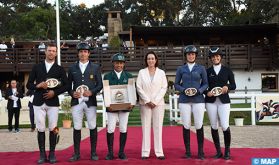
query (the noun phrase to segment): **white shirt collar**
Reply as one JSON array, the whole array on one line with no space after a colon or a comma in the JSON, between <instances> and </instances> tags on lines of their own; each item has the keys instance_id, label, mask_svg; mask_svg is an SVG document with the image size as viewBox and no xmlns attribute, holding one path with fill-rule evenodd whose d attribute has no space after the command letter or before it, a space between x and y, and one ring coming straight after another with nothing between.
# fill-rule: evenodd
<instances>
[{"instance_id":1,"label":"white shirt collar","mask_svg":"<svg viewBox=\"0 0 279 165\"><path fill-rule=\"evenodd\" d=\"M120 79L122 71L118 72L114 70L114 71L116 74L118 78L119 79Z\"/></svg>"},{"instance_id":2,"label":"white shirt collar","mask_svg":"<svg viewBox=\"0 0 279 165\"><path fill-rule=\"evenodd\" d=\"M14 93L17 92L17 88L12 88L12 92Z\"/></svg>"},{"instance_id":3,"label":"white shirt collar","mask_svg":"<svg viewBox=\"0 0 279 165\"><path fill-rule=\"evenodd\" d=\"M45 59L45 63L47 74L52 66L53 66L54 62L54 61L50 63L48 63Z\"/></svg>"},{"instance_id":4,"label":"white shirt collar","mask_svg":"<svg viewBox=\"0 0 279 165\"><path fill-rule=\"evenodd\" d=\"M216 74L218 75L221 69L221 64L217 64L219 65L213 65L213 68Z\"/></svg>"},{"instance_id":5,"label":"white shirt collar","mask_svg":"<svg viewBox=\"0 0 279 165\"><path fill-rule=\"evenodd\" d=\"M89 63L89 61L88 61L85 63L83 63L79 61L79 66L82 73L84 73L86 68Z\"/></svg>"},{"instance_id":6,"label":"white shirt collar","mask_svg":"<svg viewBox=\"0 0 279 165\"><path fill-rule=\"evenodd\" d=\"M188 67L191 73L193 67L195 64L196 63L187 63Z\"/></svg>"}]
</instances>

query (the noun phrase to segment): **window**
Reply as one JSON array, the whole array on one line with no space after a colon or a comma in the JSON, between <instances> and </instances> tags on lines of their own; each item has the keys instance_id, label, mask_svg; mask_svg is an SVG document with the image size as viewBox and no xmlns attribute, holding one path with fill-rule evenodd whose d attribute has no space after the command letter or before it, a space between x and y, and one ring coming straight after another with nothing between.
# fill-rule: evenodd
<instances>
[{"instance_id":1,"label":"window","mask_svg":"<svg viewBox=\"0 0 279 165\"><path fill-rule=\"evenodd\" d=\"M262 92L278 92L278 73L262 73L261 77L262 81Z\"/></svg>"}]
</instances>

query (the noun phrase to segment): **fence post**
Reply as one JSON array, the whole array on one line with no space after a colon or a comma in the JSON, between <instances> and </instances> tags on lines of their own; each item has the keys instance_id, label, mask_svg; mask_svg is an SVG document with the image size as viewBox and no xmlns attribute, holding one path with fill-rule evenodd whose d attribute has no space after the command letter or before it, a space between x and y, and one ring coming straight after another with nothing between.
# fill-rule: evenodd
<instances>
[{"instance_id":1,"label":"fence post","mask_svg":"<svg viewBox=\"0 0 279 165\"><path fill-rule=\"evenodd\" d=\"M246 85L245 87L245 95L246 95L248 90ZM249 102L247 101L247 97L245 97L245 103Z\"/></svg>"},{"instance_id":2,"label":"fence post","mask_svg":"<svg viewBox=\"0 0 279 165\"><path fill-rule=\"evenodd\" d=\"M255 116L255 97L256 97L254 93L251 97L251 123L252 125L256 125Z\"/></svg>"},{"instance_id":3,"label":"fence post","mask_svg":"<svg viewBox=\"0 0 279 165\"><path fill-rule=\"evenodd\" d=\"M170 117L170 122L172 122L173 116L172 112L173 114L173 104L172 99L173 97L170 93L169 98L169 108L170 106L169 111L169 116L170 114L169 119Z\"/></svg>"},{"instance_id":4,"label":"fence post","mask_svg":"<svg viewBox=\"0 0 279 165\"><path fill-rule=\"evenodd\" d=\"M178 97L179 96L175 94L174 97L174 106L175 112L174 110L175 114L175 119L177 120L175 120L177 123L178 113L177 111L178 107L178 98L177 100Z\"/></svg>"}]
</instances>

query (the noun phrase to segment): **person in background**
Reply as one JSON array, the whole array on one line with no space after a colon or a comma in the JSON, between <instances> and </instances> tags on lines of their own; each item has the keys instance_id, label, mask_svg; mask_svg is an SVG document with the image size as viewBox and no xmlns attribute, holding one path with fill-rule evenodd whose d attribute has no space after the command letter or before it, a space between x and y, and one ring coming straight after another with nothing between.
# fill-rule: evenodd
<instances>
[{"instance_id":1,"label":"person in background","mask_svg":"<svg viewBox=\"0 0 279 165\"><path fill-rule=\"evenodd\" d=\"M46 46L44 43L45 42L40 42L39 47L38 45L39 53L40 55L44 55L45 54Z\"/></svg>"},{"instance_id":2,"label":"person in background","mask_svg":"<svg viewBox=\"0 0 279 165\"><path fill-rule=\"evenodd\" d=\"M21 98L23 98L23 94L21 90L20 89L17 85L17 81L14 79L10 81L10 87L6 90L6 94L5 96L8 101L7 103L8 115L8 128L9 132L11 132L13 128L12 125L12 121L14 115L15 117L15 126L14 124L15 133L19 133L20 132L19 127L19 120L21 105Z\"/></svg>"},{"instance_id":3,"label":"person in background","mask_svg":"<svg viewBox=\"0 0 279 165\"><path fill-rule=\"evenodd\" d=\"M5 41L2 41L0 45L0 52L6 52L8 48L6 44L5 45Z\"/></svg>"},{"instance_id":4,"label":"person in background","mask_svg":"<svg viewBox=\"0 0 279 165\"><path fill-rule=\"evenodd\" d=\"M231 134L229 125L230 107L230 99L228 93L231 90L235 90L236 86L233 72L228 68L222 65L221 62L223 55L222 50L218 47L212 47L209 51L209 57L213 65L207 69L207 73L209 85L209 89L204 92L206 95L205 99L207 112L210 120L211 126L211 132L213 140L215 145L216 151L215 159L221 158L223 155L221 151L219 136L218 129L218 119L220 119L220 124L223 130L225 147L224 158L226 160L230 159L230 152ZM217 91L212 91L215 87L220 88L220 93L217 93Z\"/></svg>"},{"instance_id":5,"label":"person in background","mask_svg":"<svg viewBox=\"0 0 279 165\"><path fill-rule=\"evenodd\" d=\"M126 160L127 158L126 154L124 152L127 136L127 130L128 120L129 114L133 107L134 106L132 106L127 109L125 109L118 111L113 111L112 112L111 107L107 107L107 119L108 123L107 130L107 139L108 153L105 159L108 160L113 160L114 158L113 150L114 134L115 129L117 121L118 120L119 120L120 140L120 144L118 156L121 160ZM113 55L112 60L114 70L106 74L105 73L104 80L109 80L109 85L121 85L128 84L128 79L134 77L130 73L124 70L125 62L125 56L121 53L117 53Z\"/></svg>"},{"instance_id":6,"label":"person in background","mask_svg":"<svg viewBox=\"0 0 279 165\"><path fill-rule=\"evenodd\" d=\"M189 45L184 48L184 53L186 60L186 64L177 68L176 75L174 86L176 90L180 91L179 100L179 109L180 109L183 126L183 134L184 144L186 149L185 158L189 159L191 157L190 144L190 138L191 116L192 111L194 118L194 123L196 130L198 146L198 158L202 160L204 159L204 153L203 149L204 137L203 122L205 107L205 102L204 98L203 93L208 87L207 73L205 67L196 63L198 52L197 48L193 45Z\"/></svg>"},{"instance_id":7,"label":"person in background","mask_svg":"<svg viewBox=\"0 0 279 165\"><path fill-rule=\"evenodd\" d=\"M163 151L162 142L162 130L165 108L164 97L166 93L168 84L166 76L164 71L158 68L158 56L153 52L148 52L145 56L145 62L146 68L140 70L138 76L136 84L139 97L142 127L143 136L142 139L142 151L141 155L142 159L146 159L150 156L151 127L151 123L153 124L154 144L154 148L157 159L164 160L165 158Z\"/></svg>"},{"instance_id":8,"label":"person in background","mask_svg":"<svg viewBox=\"0 0 279 165\"><path fill-rule=\"evenodd\" d=\"M9 60L9 58L7 52L8 47L5 43L5 41L2 41L0 45L0 55L5 56L5 59L8 60Z\"/></svg>"},{"instance_id":9,"label":"person in background","mask_svg":"<svg viewBox=\"0 0 279 165\"><path fill-rule=\"evenodd\" d=\"M35 125L34 116L33 100L34 98L34 90L28 90L26 94L26 96L27 96L31 97L29 99L28 105L29 109L29 114L31 126L31 132L34 132L36 127Z\"/></svg>"},{"instance_id":10,"label":"person in background","mask_svg":"<svg viewBox=\"0 0 279 165\"><path fill-rule=\"evenodd\" d=\"M10 41L11 47L13 50L15 47L15 39L12 37Z\"/></svg>"},{"instance_id":11,"label":"person in background","mask_svg":"<svg viewBox=\"0 0 279 165\"><path fill-rule=\"evenodd\" d=\"M97 142L97 127L96 123L97 113L97 101L96 97L97 95L103 87L102 78L100 69L99 65L89 61L90 51L91 47L86 43L82 42L77 45L77 49L78 53L79 61L74 64L69 68L68 75L68 82L74 86L70 85L68 91L72 98L71 103L72 108L72 113L74 125L73 135L74 147L74 153L72 157L71 157L69 161L72 162L78 161L80 158L80 149L81 133L83 117L85 113L89 130L90 131L91 155L90 160L99 160L96 152ZM89 88L86 90L76 90L82 85L87 85L85 86Z\"/></svg>"},{"instance_id":12,"label":"person in background","mask_svg":"<svg viewBox=\"0 0 279 165\"><path fill-rule=\"evenodd\" d=\"M40 153L40 157L37 164L41 164L49 161L51 164L56 163L55 148L57 143L58 131L57 126L59 106L59 100L58 95L59 95L67 91L68 87L68 81L66 73L63 67L55 63L57 54L57 49L56 44L50 43L47 47L45 53L45 60L41 63L34 65L30 74L26 87L30 90L35 90L33 102L34 114L35 115L36 127L38 131L38 142ZM45 136L46 124L45 126L46 115L48 119L49 135L49 143L50 141L49 150L49 155L48 160L46 155L45 146ZM57 79L59 86L51 86L47 83L49 79Z\"/></svg>"}]
</instances>

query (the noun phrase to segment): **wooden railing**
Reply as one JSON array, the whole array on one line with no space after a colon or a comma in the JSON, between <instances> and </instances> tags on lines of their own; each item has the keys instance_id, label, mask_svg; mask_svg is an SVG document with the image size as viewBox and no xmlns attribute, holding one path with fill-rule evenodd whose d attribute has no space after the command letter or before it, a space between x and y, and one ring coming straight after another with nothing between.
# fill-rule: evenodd
<instances>
[{"instance_id":1,"label":"wooden railing","mask_svg":"<svg viewBox=\"0 0 279 165\"><path fill-rule=\"evenodd\" d=\"M100 48L93 49L90 56L90 60L100 64L103 72L108 71L112 69L111 58L113 54L120 52L124 54L126 58L126 69L130 71L137 71L145 66L144 61L144 56L148 51L153 51L159 56L159 67L167 71L175 71L177 67L181 65L185 62L185 58L183 55L183 46L179 47L170 48L166 47L139 47L126 49L122 48L116 50ZM274 51L274 47L270 45L258 46L249 44L233 45L214 45L220 47L224 54L223 64L233 69L253 70L254 69L275 69L279 68L278 61L278 53ZM33 65L44 60L45 56L44 53L39 51L39 49L24 49L20 48L18 49L9 49L5 52L0 52L0 68L1 72L9 72L13 71L15 73L31 71ZM61 50L61 64L66 69L77 60L77 51L74 49L68 49L66 50ZM207 67L211 65L211 63L208 58L208 51L211 45L198 45L199 53L197 57L197 62Z\"/></svg>"}]
</instances>

